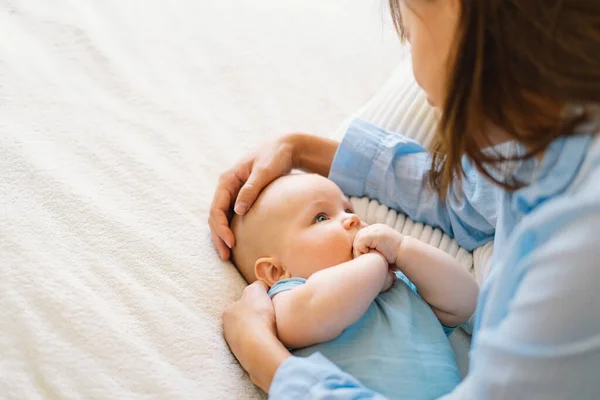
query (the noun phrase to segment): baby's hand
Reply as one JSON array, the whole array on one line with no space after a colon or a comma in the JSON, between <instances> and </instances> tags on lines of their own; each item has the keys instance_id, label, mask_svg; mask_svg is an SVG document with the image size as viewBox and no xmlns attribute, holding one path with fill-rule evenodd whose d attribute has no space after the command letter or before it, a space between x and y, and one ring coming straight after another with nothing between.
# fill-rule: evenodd
<instances>
[{"instance_id":1,"label":"baby's hand","mask_svg":"<svg viewBox=\"0 0 600 400\"><path fill-rule=\"evenodd\" d=\"M354 240L353 249L353 256L356 257L374 250L382 254L389 264L396 264L397 256L403 239L403 235L392 228L384 224L375 224L362 229L358 232Z\"/></svg>"}]
</instances>

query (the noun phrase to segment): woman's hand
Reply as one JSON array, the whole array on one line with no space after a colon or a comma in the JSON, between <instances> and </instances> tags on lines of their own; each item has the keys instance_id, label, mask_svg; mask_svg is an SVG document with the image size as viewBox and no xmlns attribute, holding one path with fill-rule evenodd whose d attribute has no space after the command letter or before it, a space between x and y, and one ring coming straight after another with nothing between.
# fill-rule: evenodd
<instances>
[{"instance_id":1,"label":"woman's hand","mask_svg":"<svg viewBox=\"0 0 600 400\"><path fill-rule=\"evenodd\" d=\"M278 339L276 334L275 315L272 302L267 293L267 287L262 281L257 281L244 289L243 295L240 300L228 306L223 313L223 326L225 339L231 350L242 366L249 374L253 382L267 393L277 369L291 355Z\"/></svg>"},{"instance_id":2,"label":"woman's hand","mask_svg":"<svg viewBox=\"0 0 600 400\"><path fill-rule=\"evenodd\" d=\"M232 208L238 215L244 215L254 202L263 188L279 177L288 173L294 168L301 169L327 176L339 143L335 141L307 134L291 134L263 146L243 159L232 168L221 175L211 206L209 220L213 242L223 260L230 259L230 250L235 244L235 239L229 225L232 214Z\"/></svg>"},{"instance_id":3,"label":"woman's hand","mask_svg":"<svg viewBox=\"0 0 600 400\"><path fill-rule=\"evenodd\" d=\"M277 178L290 172L293 166L293 142L288 136L276 141L266 144L247 156L229 170L221 174L211 207L209 221L213 242L223 260L230 258L230 250L235 244L235 238L229 226L232 206L235 202L234 211L241 215L245 214L258 196L261 190Z\"/></svg>"}]
</instances>

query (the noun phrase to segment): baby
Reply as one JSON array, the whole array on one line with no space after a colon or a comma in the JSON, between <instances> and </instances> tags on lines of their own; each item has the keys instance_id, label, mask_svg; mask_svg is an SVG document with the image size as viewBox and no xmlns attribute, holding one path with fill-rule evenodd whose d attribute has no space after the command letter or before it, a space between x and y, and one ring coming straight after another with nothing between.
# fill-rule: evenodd
<instances>
[{"instance_id":1,"label":"baby","mask_svg":"<svg viewBox=\"0 0 600 400\"><path fill-rule=\"evenodd\" d=\"M318 175L296 174L279 178L265 188L250 211L244 216L235 216L231 224L237 243L233 250L233 261L249 284L257 279L267 283L275 310L277 334L282 343L297 356L307 356L319 352L368 387L390 398L414 399L433 399L451 391L461 380L447 336L453 327L467 320L474 313L478 288L473 279L454 259L442 251L380 224L366 227L354 213L352 205L337 186L331 181Z\"/></svg>"}]
</instances>

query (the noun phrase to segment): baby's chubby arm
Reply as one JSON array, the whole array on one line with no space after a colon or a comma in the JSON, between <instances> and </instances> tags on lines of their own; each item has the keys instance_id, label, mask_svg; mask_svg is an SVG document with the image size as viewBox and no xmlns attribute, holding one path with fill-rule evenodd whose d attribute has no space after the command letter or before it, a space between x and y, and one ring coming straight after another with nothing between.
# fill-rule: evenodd
<instances>
[{"instance_id":1,"label":"baby's chubby arm","mask_svg":"<svg viewBox=\"0 0 600 400\"><path fill-rule=\"evenodd\" d=\"M381 224L374 224L358 232L354 242L354 256L374 250L380 252L390 264L396 264L397 268L416 286L420 295L432 308L441 323L447 326L456 326L464 322L472 316L475 310L478 294L478 287L475 281L461 265L452 257L443 251L420 241L415 238L403 235L387 225Z\"/></svg>"},{"instance_id":2,"label":"baby's chubby arm","mask_svg":"<svg viewBox=\"0 0 600 400\"><path fill-rule=\"evenodd\" d=\"M373 251L345 263L319 271L310 276L304 285L274 296L273 301L275 310L277 333L280 340L287 348L299 348L331 340L338 336L348 327L360 319L378 294L389 289L393 283L393 278L390 273L388 263L382 255Z\"/></svg>"}]
</instances>

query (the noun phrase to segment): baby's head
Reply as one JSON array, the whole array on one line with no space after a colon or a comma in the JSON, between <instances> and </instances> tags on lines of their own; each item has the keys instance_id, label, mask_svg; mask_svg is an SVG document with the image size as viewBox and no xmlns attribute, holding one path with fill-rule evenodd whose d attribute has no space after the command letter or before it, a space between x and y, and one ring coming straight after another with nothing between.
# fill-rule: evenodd
<instances>
[{"instance_id":1,"label":"baby's head","mask_svg":"<svg viewBox=\"0 0 600 400\"><path fill-rule=\"evenodd\" d=\"M310 174L292 174L277 179L263 190L255 203L245 216L234 216L231 226L236 239L236 245L232 248L233 261L246 280L251 283L258 279L271 286L279 280L291 277L307 278L315 272L351 260L354 237L361 227L361 222L353 212L353 207L336 184L322 176Z\"/></svg>"}]
</instances>

